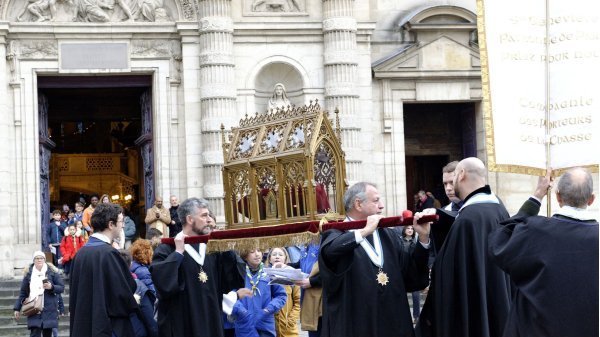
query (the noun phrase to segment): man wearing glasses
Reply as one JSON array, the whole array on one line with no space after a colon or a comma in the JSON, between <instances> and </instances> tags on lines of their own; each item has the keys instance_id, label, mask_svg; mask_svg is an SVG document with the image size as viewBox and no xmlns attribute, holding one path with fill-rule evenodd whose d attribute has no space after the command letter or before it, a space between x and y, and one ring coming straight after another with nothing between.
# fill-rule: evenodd
<instances>
[{"instance_id":1,"label":"man wearing glasses","mask_svg":"<svg viewBox=\"0 0 600 337\"><path fill-rule=\"evenodd\" d=\"M101 336L109 337L114 336L125 337L134 336L133 329L129 320L129 316L138 306L133 295L136 289L136 284L129 271L128 267L117 250L110 246L114 239L118 237L124 225L123 209L117 204L100 204L95 208L90 220L94 230L87 244L78 251L73 261L70 282L70 336L84 337Z\"/></svg>"}]
</instances>

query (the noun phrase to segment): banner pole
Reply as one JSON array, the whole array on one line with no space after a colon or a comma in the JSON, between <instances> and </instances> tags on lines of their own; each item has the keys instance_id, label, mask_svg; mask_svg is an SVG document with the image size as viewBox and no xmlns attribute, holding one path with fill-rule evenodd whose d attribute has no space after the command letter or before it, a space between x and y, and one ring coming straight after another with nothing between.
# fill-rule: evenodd
<instances>
[{"instance_id":1,"label":"banner pole","mask_svg":"<svg viewBox=\"0 0 600 337\"><path fill-rule=\"evenodd\" d=\"M550 36L549 32L550 26L550 15L549 4L550 0L546 0L545 3L545 102L545 113L546 125L545 129L546 137L545 135L546 151L546 168L551 168L550 136L550 82L549 59L550 54L549 49L550 43ZM547 196L547 216L551 216L551 191L548 189Z\"/></svg>"}]
</instances>

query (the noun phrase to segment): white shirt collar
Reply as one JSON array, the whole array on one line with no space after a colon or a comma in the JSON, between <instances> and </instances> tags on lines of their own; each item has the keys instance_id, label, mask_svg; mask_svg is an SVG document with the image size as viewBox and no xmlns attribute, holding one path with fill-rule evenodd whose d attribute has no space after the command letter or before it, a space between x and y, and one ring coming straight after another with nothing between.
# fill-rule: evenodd
<instances>
[{"instance_id":1,"label":"white shirt collar","mask_svg":"<svg viewBox=\"0 0 600 337\"><path fill-rule=\"evenodd\" d=\"M96 238L110 245L112 242L106 235L99 233L93 233L91 236Z\"/></svg>"},{"instance_id":2,"label":"white shirt collar","mask_svg":"<svg viewBox=\"0 0 600 337\"><path fill-rule=\"evenodd\" d=\"M587 209L579 208L574 207L565 205L559 209L553 214L556 215L560 215L583 221L594 220L596 220L591 212L590 213Z\"/></svg>"}]
</instances>

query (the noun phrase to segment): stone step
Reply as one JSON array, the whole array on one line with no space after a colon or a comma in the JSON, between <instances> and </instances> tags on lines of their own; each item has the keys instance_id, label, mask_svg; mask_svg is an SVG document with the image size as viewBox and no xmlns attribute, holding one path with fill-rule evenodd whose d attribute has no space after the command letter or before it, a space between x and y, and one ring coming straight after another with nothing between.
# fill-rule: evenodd
<instances>
[{"instance_id":1,"label":"stone step","mask_svg":"<svg viewBox=\"0 0 600 337\"><path fill-rule=\"evenodd\" d=\"M20 319L18 323L13 322L9 324L1 325L0 328L0 337L26 337L30 336L30 331L27 327L26 319L22 318L24 319ZM68 320L60 320L59 325L58 332L60 337L69 336L69 327Z\"/></svg>"},{"instance_id":2,"label":"stone step","mask_svg":"<svg viewBox=\"0 0 600 337\"><path fill-rule=\"evenodd\" d=\"M27 317L22 317L17 323L14 319L14 315L13 306L20 293L20 289L23 277L5 280L0 280L0 337L26 337L30 335L30 332L27 328ZM64 316L59 318L58 336L63 337L69 336L69 316ZM66 312L68 312L69 296L68 281L65 281L65 290L62 295Z\"/></svg>"},{"instance_id":3,"label":"stone step","mask_svg":"<svg viewBox=\"0 0 600 337\"><path fill-rule=\"evenodd\" d=\"M13 307L18 296L12 297L14 296L10 296L8 297L0 297L0 309L7 307L13 308ZM67 294L61 294L63 299L64 303L68 303L69 301L69 295Z\"/></svg>"},{"instance_id":4,"label":"stone step","mask_svg":"<svg viewBox=\"0 0 600 337\"><path fill-rule=\"evenodd\" d=\"M20 292L20 288L2 288L0 284L0 298L12 297L16 299L19 296ZM62 294L64 296L69 294L69 290L67 285L65 288Z\"/></svg>"},{"instance_id":5,"label":"stone step","mask_svg":"<svg viewBox=\"0 0 600 337\"><path fill-rule=\"evenodd\" d=\"M0 280L0 287L3 288L15 288L19 289L21 285L22 279L22 277L18 279L16 278L12 279Z\"/></svg>"}]
</instances>

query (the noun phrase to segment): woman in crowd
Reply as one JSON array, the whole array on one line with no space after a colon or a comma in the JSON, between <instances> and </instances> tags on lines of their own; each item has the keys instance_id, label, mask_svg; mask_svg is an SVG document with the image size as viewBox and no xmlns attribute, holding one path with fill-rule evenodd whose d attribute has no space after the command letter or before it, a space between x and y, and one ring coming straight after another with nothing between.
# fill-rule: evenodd
<instances>
[{"instance_id":1,"label":"woman in crowd","mask_svg":"<svg viewBox=\"0 0 600 337\"><path fill-rule=\"evenodd\" d=\"M48 337L52 336L52 329L58 327L58 321L57 294L63 293L64 287L63 281L56 268L46 263L45 254L40 251L36 251L33 255L33 263L27 270L26 274L23 278L19 297L15 303L14 308L14 319L19 320L23 301L26 299L29 301L39 296L43 296L43 310L38 314L27 317L27 324L31 337Z\"/></svg>"},{"instance_id":2,"label":"woman in crowd","mask_svg":"<svg viewBox=\"0 0 600 337\"><path fill-rule=\"evenodd\" d=\"M138 279L146 285L148 289L152 291L155 296L156 294L156 290L152 280L151 275L148 268L152 261L153 249L150 241L143 239L138 239L131 245L130 249L133 261L130 266L130 271L136 275Z\"/></svg>"},{"instance_id":3,"label":"woman in crowd","mask_svg":"<svg viewBox=\"0 0 600 337\"><path fill-rule=\"evenodd\" d=\"M134 332L135 337L158 337L158 326L154 316L154 304L156 300L155 292L150 291L143 281L137 279L136 274L132 273L136 283L136 290L133 295L140 309L134 313L130 314L130 319ZM122 249L118 252L128 266L132 266L132 256L130 251Z\"/></svg>"},{"instance_id":4,"label":"woman in crowd","mask_svg":"<svg viewBox=\"0 0 600 337\"><path fill-rule=\"evenodd\" d=\"M275 314L275 328L278 337L298 337L299 335L298 323L300 312L300 287L291 285L285 285L284 288L287 295L286 303L282 309ZM276 266L289 263L289 257L285 248L276 247L271 249L267 258L267 260L270 266Z\"/></svg>"},{"instance_id":5,"label":"woman in crowd","mask_svg":"<svg viewBox=\"0 0 600 337\"><path fill-rule=\"evenodd\" d=\"M110 198L108 194L103 194L100 199L100 203L110 203Z\"/></svg>"}]
</instances>

